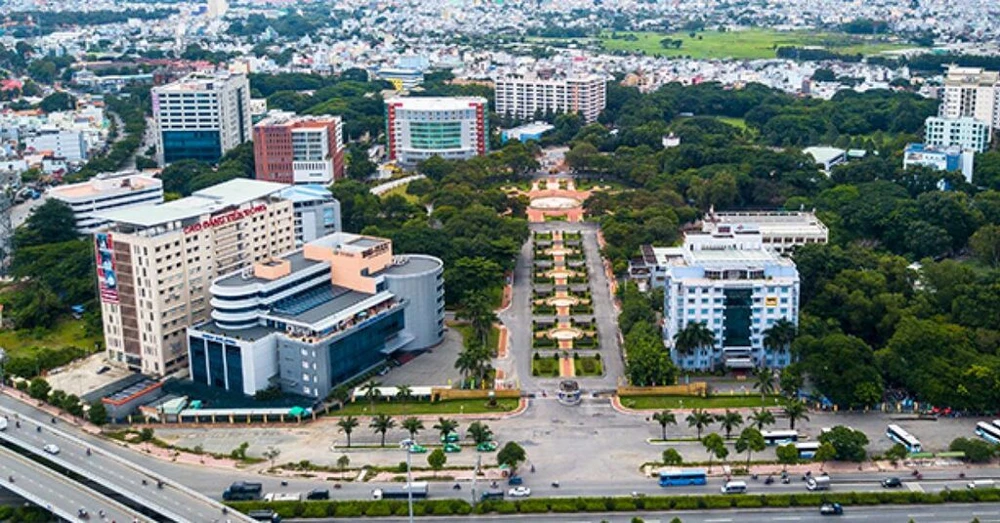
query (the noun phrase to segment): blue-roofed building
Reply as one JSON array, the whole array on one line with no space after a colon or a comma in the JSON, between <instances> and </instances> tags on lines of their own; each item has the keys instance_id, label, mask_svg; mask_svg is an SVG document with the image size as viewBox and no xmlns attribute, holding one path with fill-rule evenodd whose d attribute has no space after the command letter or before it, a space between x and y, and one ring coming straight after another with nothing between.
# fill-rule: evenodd
<instances>
[{"instance_id":1,"label":"blue-roofed building","mask_svg":"<svg viewBox=\"0 0 1000 523\"><path fill-rule=\"evenodd\" d=\"M553 130L554 126L545 122L535 122L514 128L501 131L501 142L506 143L510 140L517 140L522 142L526 142L530 140L540 141L543 135Z\"/></svg>"},{"instance_id":2,"label":"blue-roofed building","mask_svg":"<svg viewBox=\"0 0 1000 523\"><path fill-rule=\"evenodd\" d=\"M341 211L340 202L333 197L331 191L322 185L308 184L290 186L280 192L280 197L293 203L295 242L297 248L318 238L342 231Z\"/></svg>"},{"instance_id":3,"label":"blue-roofed building","mask_svg":"<svg viewBox=\"0 0 1000 523\"><path fill-rule=\"evenodd\" d=\"M957 146L947 147L936 147L918 143L909 143L904 150L903 164L904 169L913 166L925 166L939 171L956 172L961 172L967 181L971 183L974 165L974 152L970 150L964 150Z\"/></svg>"}]
</instances>

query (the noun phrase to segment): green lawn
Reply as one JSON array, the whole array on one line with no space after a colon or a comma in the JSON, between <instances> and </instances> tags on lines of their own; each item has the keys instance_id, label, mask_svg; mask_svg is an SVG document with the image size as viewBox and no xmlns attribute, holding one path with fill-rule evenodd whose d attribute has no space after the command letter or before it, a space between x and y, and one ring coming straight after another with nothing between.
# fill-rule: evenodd
<instances>
[{"instance_id":1,"label":"green lawn","mask_svg":"<svg viewBox=\"0 0 1000 523\"><path fill-rule=\"evenodd\" d=\"M382 401L376 401L372 410L370 403L360 399L356 402L347 404L343 409L331 411L330 416L344 416L349 415L364 416L376 414L386 414L391 416L464 414L499 412L506 412L514 410L518 405L518 400L511 398L497 399L497 407L493 408L488 407L486 399L452 400L435 402L423 401L411 401L407 402L397 401L390 402Z\"/></svg>"},{"instance_id":2,"label":"green lawn","mask_svg":"<svg viewBox=\"0 0 1000 523\"><path fill-rule=\"evenodd\" d=\"M575 376L600 376L603 372L601 360L590 357L582 357L574 359Z\"/></svg>"},{"instance_id":3,"label":"green lawn","mask_svg":"<svg viewBox=\"0 0 1000 523\"><path fill-rule=\"evenodd\" d=\"M97 341L103 342L103 335L91 336L85 336L84 321L68 318L59 321L51 330L6 330L0 331L0 345L12 356L43 348L61 348L69 346L74 346L92 352Z\"/></svg>"},{"instance_id":4,"label":"green lawn","mask_svg":"<svg viewBox=\"0 0 1000 523\"><path fill-rule=\"evenodd\" d=\"M720 395L703 398L692 396L633 396L621 398L622 405L633 409L660 409L723 408L743 408L769 406L773 407L779 404L779 396L769 396L762 403L760 395L736 396Z\"/></svg>"},{"instance_id":5,"label":"green lawn","mask_svg":"<svg viewBox=\"0 0 1000 523\"><path fill-rule=\"evenodd\" d=\"M380 198L384 199L391 195L398 195L403 197L410 203L415 204L419 204L419 199L417 196L407 193L407 189L409 184L404 184L387 191L380 196Z\"/></svg>"},{"instance_id":6,"label":"green lawn","mask_svg":"<svg viewBox=\"0 0 1000 523\"><path fill-rule=\"evenodd\" d=\"M700 32L692 39L687 32L677 32L668 34L648 32L618 33L619 39L611 39L612 33L608 32L602 34L600 41L607 51L621 51L640 52L650 55L673 56L689 56L695 59L719 59L723 58L746 59L756 59L775 58L775 48L786 46L814 46L845 54L861 54L870 55L889 50L913 47L907 44L864 39L847 35L798 31L777 31L765 29L747 29L749 30L727 32L707 31ZM659 42L665 38L682 41L680 48L664 48ZM621 39L623 35L635 35L635 41Z\"/></svg>"},{"instance_id":7,"label":"green lawn","mask_svg":"<svg viewBox=\"0 0 1000 523\"><path fill-rule=\"evenodd\" d=\"M493 325L487 338L487 347L493 351L498 350L499 336L499 329ZM468 324L451 324L450 328L460 332L464 340L473 335L472 334L472 327Z\"/></svg>"}]
</instances>

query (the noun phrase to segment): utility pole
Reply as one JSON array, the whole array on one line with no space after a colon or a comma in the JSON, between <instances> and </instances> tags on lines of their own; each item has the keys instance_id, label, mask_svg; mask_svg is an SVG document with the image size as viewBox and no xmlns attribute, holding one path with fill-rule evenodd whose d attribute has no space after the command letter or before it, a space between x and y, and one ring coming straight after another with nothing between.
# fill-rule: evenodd
<instances>
[{"instance_id":1,"label":"utility pole","mask_svg":"<svg viewBox=\"0 0 1000 523\"><path fill-rule=\"evenodd\" d=\"M477 457L477 461L473 476L471 492L472 498L472 504L474 507L477 503L476 490L476 484L478 476L480 471L481 463L481 459L482 455L478 453Z\"/></svg>"},{"instance_id":2,"label":"utility pole","mask_svg":"<svg viewBox=\"0 0 1000 523\"><path fill-rule=\"evenodd\" d=\"M408 440L404 447L406 453L407 475L407 493L408 505L409 523L413 523L414 519L413 502L413 485L411 471L411 447L415 442Z\"/></svg>"}]
</instances>

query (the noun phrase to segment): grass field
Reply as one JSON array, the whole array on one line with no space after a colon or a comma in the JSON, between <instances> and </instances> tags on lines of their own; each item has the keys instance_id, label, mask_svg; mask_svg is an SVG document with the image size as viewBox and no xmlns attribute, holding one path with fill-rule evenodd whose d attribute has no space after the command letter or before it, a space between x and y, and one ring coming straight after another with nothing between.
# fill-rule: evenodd
<instances>
[{"instance_id":1,"label":"grass field","mask_svg":"<svg viewBox=\"0 0 1000 523\"><path fill-rule=\"evenodd\" d=\"M839 53L873 55L884 51L912 47L907 44L869 40L839 34L781 31L762 29L751 29L739 31L722 32L710 31L698 32L694 39L686 32L680 32L664 34L647 32L617 33L619 39L612 39L610 32L602 34L600 42L607 51L620 51L641 52L648 55L675 56L689 56L695 59L757 59L774 58L776 48L786 46L806 46L821 47ZM681 48L664 48L659 42L665 38L682 41ZM621 39L625 35L634 35L636 40Z\"/></svg>"},{"instance_id":2,"label":"grass field","mask_svg":"<svg viewBox=\"0 0 1000 523\"><path fill-rule=\"evenodd\" d=\"M456 400L441 401L437 402L423 401L394 402L376 401L372 410L370 403L360 399L356 402L347 404L343 409L331 411L329 415L333 416L386 414L392 416L407 415L430 415L465 414L497 412L509 412L517 408L519 400L511 398L497 399L497 406L493 408L488 407L486 399Z\"/></svg>"},{"instance_id":3,"label":"grass field","mask_svg":"<svg viewBox=\"0 0 1000 523\"><path fill-rule=\"evenodd\" d=\"M621 398L622 405L629 408L640 409L675 409L714 408L753 408L766 406L773 407L779 404L779 398L775 396L768 396L762 403L760 395L737 396L725 396L721 395L703 398L692 396L633 396Z\"/></svg>"},{"instance_id":4,"label":"grass field","mask_svg":"<svg viewBox=\"0 0 1000 523\"><path fill-rule=\"evenodd\" d=\"M24 354L29 351L42 348L61 348L69 346L74 346L89 351L93 350L95 342L104 340L102 336L86 336L83 320L65 319L58 322L52 329L40 331L26 330L19 330L15 331L9 330L0 331L0 345L11 355Z\"/></svg>"}]
</instances>

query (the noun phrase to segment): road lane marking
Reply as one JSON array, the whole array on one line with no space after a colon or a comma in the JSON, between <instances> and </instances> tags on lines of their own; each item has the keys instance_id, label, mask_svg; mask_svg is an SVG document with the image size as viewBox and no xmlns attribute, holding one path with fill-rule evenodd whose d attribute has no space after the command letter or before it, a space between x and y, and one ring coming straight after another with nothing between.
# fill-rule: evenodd
<instances>
[{"instance_id":1,"label":"road lane marking","mask_svg":"<svg viewBox=\"0 0 1000 523\"><path fill-rule=\"evenodd\" d=\"M726 519L707 519L703 521L706 523L728 523L734 521L730 518Z\"/></svg>"},{"instance_id":2,"label":"road lane marking","mask_svg":"<svg viewBox=\"0 0 1000 523\"><path fill-rule=\"evenodd\" d=\"M776 517L772 518L772 521L799 521L803 518L799 517L791 516L788 516L784 517Z\"/></svg>"}]
</instances>

